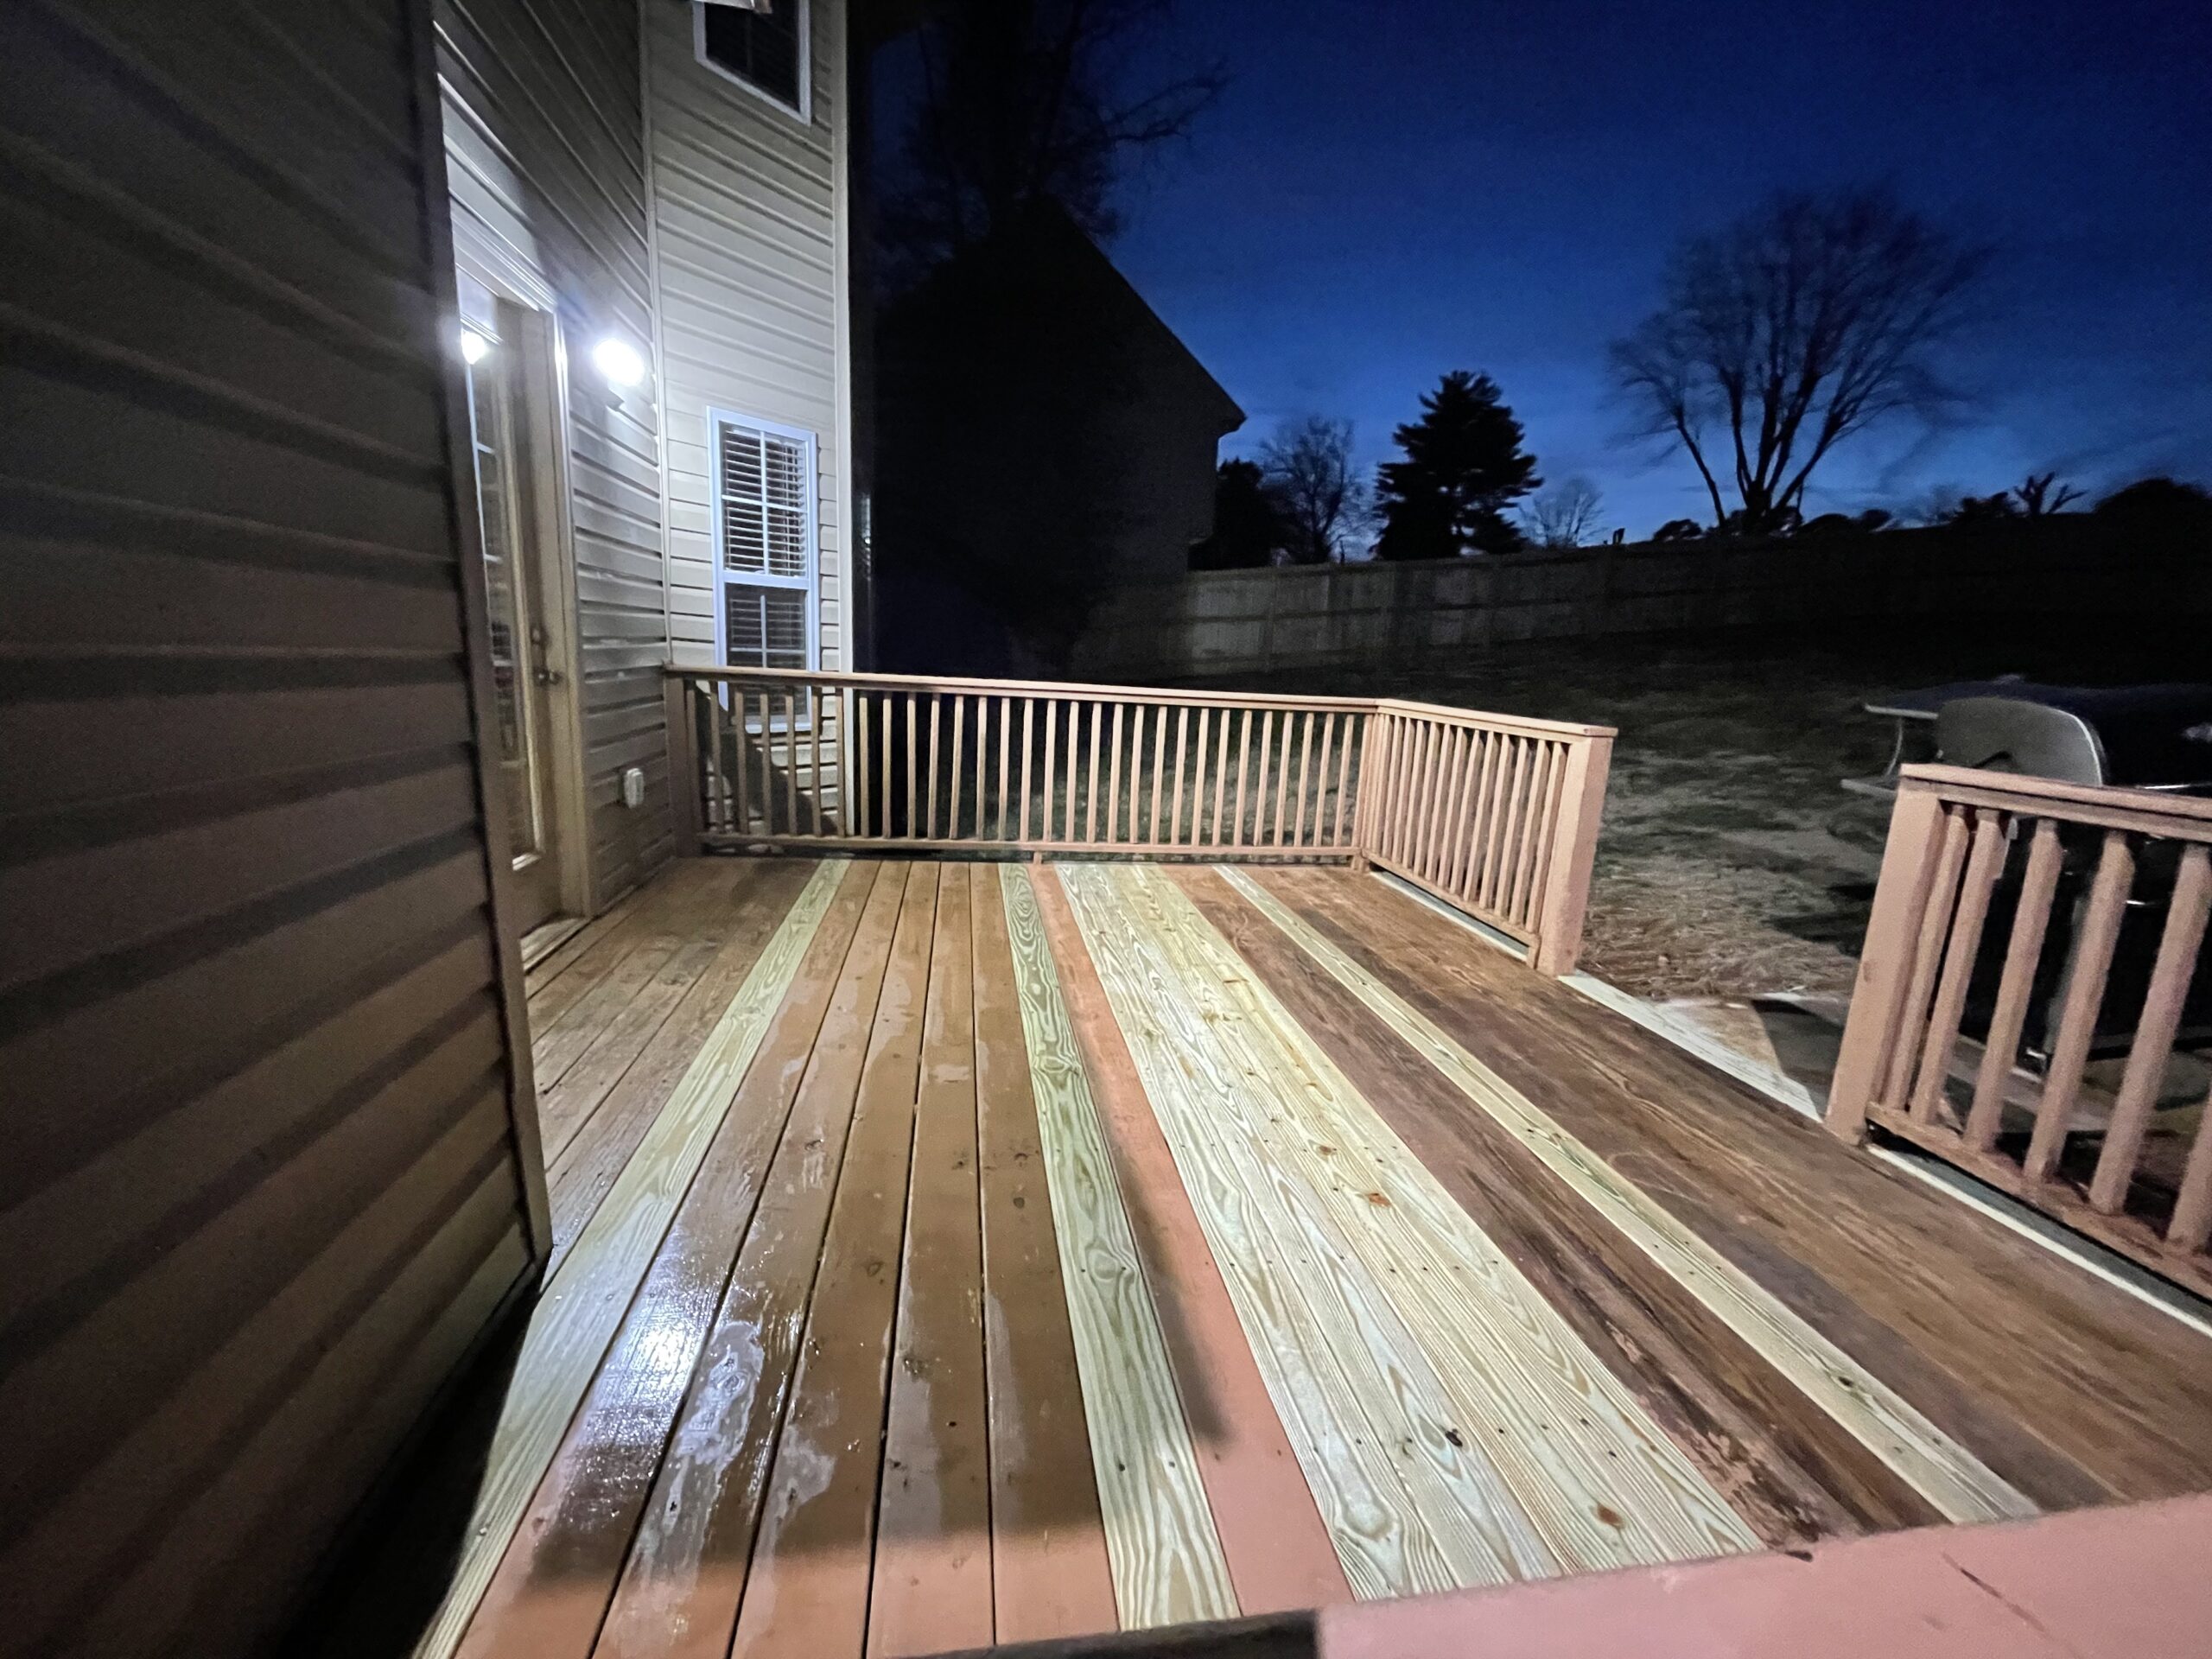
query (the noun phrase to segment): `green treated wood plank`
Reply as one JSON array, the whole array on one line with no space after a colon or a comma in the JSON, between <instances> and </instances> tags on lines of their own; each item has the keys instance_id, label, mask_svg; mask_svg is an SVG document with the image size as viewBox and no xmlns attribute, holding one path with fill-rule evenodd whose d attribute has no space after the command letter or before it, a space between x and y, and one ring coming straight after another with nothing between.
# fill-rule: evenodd
<instances>
[{"instance_id":1,"label":"green treated wood plank","mask_svg":"<svg viewBox=\"0 0 2212 1659\"><path fill-rule=\"evenodd\" d=\"M1011 863L999 868L1000 892L1012 948L1038 1116L1118 1611L1125 1629L1235 1616L1238 1611L1161 1331L1065 1003L1027 871Z\"/></svg>"}]
</instances>

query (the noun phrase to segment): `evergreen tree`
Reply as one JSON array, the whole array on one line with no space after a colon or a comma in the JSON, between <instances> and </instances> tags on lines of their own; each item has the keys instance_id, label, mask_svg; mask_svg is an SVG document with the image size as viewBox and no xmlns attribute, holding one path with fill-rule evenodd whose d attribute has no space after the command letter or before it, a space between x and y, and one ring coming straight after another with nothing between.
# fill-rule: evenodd
<instances>
[{"instance_id":1,"label":"evergreen tree","mask_svg":"<svg viewBox=\"0 0 2212 1659\"><path fill-rule=\"evenodd\" d=\"M1518 531L1504 515L1516 499L1539 486L1535 458L1522 448L1524 433L1490 377L1458 370L1444 376L1437 390L1421 397L1422 418L1396 429L1394 436L1406 458L1381 467L1376 497L1384 519L1375 556L1396 560L1447 558L1469 553L1510 551L1522 542Z\"/></svg>"},{"instance_id":2,"label":"evergreen tree","mask_svg":"<svg viewBox=\"0 0 2212 1659\"><path fill-rule=\"evenodd\" d=\"M1209 537L1192 545L1190 565L1195 570L1265 567L1274 563L1276 553L1290 545L1294 533L1278 502L1269 493L1260 466L1250 460L1233 459L1222 462L1217 469L1213 529Z\"/></svg>"}]
</instances>

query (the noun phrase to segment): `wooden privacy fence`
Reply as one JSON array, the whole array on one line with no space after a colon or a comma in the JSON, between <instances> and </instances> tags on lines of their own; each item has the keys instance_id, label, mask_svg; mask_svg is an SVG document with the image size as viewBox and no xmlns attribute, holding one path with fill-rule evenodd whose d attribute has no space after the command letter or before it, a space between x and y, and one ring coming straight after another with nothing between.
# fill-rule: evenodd
<instances>
[{"instance_id":1,"label":"wooden privacy fence","mask_svg":"<svg viewBox=\"0 0 2212 1659\"><path fill-rule=\"evenodd\" d=\"M2212 1042L2212 974L2199 971L2212 895L2212 801L1942 766L1904 768L1827 1116L1837 1133L1856 1141L1870 1122L1912 1141L2182 1283L2212 1292L2212 1148L2202 1068L2176 1063L2175 1052Z\"/></svg>"},{"instance_id":2,"label":"wooden privacy fence","mask_svg":"<svg viewBox=\"0 0 2212 1659\"><path fill-rule=\"evenodd\" d=\"M1612 733L1608 728L1529 721L1389 700L1305 697L1060 683L753 670L671 669L668 718L688 829L701 847L1371 861L1528 944L1542 971L1570 972L1577 952Z\"/></svg>"}]
</instances>

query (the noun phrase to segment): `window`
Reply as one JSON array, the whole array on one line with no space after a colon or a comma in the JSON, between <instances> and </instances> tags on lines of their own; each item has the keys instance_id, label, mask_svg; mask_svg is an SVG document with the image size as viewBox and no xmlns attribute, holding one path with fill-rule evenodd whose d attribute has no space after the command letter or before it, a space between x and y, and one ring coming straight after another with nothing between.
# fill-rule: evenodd
<instances>
[{"instance_id":1,"label":"window","mask_svg":"<svg viewBox=\"0 0 2212 1659\"><path fill-rule=\"evenodd\" d=\"M760 10L716 0L695 0L695 48L700 61L806 120L810 118L810 0L771 0Z\"/></svg>"},{"instance_id":2,"label":"window","mask_svg":"<svg viewBox=\"0 0 2212 1659\"><path fill-rule=\"evenodd\" d=\"M817 515L816 439L808 433L718 412L710 416L713 455L718 656L726 665L805 670L816 665Z\"/></svg>"}]
</instances>

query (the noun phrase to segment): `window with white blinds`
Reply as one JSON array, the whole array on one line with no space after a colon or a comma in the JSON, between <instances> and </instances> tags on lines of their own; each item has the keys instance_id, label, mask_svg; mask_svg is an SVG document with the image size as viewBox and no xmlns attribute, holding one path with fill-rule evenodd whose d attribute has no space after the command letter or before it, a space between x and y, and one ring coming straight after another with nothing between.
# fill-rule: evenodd
<instances>
[{"instance_id":1,"label":"window with white blinds","mask_svg":"<svg viewBox=\"0 0 2212 1659\"><path fill-rule=\"evenodd\" d=\"M712 416L718 645L721 659L728 665L805 670L816 665L817 505L814 437L810 434L718 412Z\"/></svg>"}]
</instances>

